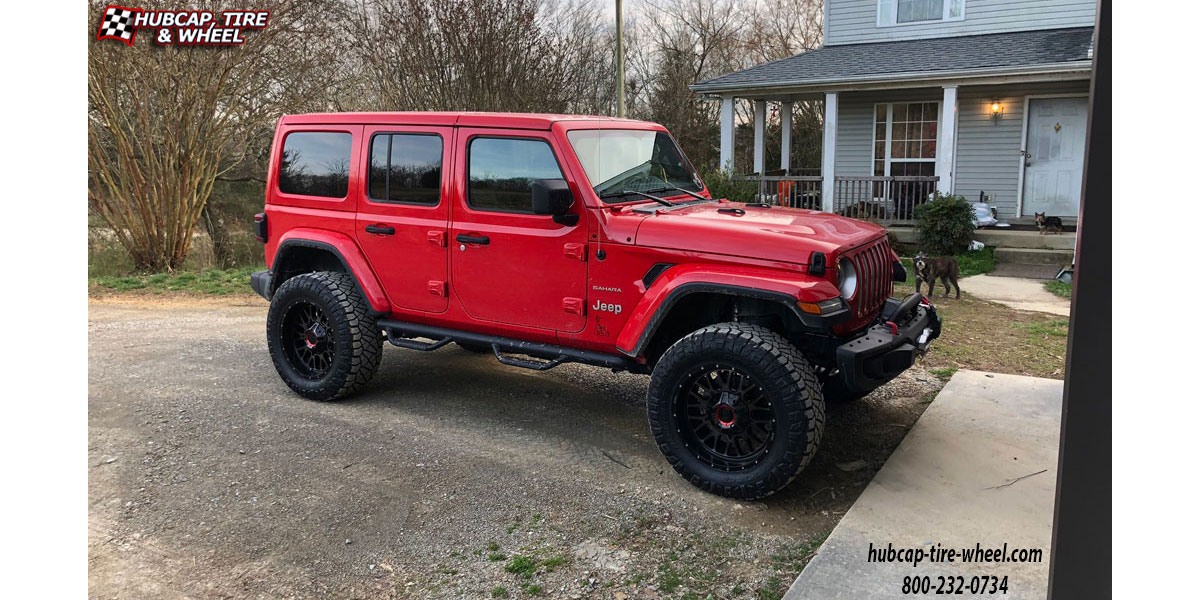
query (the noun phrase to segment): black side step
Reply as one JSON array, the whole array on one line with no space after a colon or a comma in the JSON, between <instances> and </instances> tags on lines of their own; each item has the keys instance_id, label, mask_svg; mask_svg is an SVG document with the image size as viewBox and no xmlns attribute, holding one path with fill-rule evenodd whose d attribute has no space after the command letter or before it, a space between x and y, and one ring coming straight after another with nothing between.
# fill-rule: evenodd
<instances>
[{"instance_id":1,"label":"black side step","mask_svg":"<svg viewBox=\"0 0 1200 600\"><path fill-rule=\"evenodd\" d=\"M506 365L520 367L539 371L551 369L569 360L569 357L561 354L552 360L540 362L511 357L502 356L499 344L492 343L492 348L496 359L501 363Z\"/></svg>"},{"instance_id":2,"label":"black side step","mask_svg":"<svg viewBox=\"0 0 1200 600\"><path fill-rule=\"evenodd\" d=\"M390 334L389 330L388 341L397 346L414 350L425 351L432 351L440 348L454 341L448 337L432 342L424 342L416 340L394 337Z\"/></svg>"},{"instance_id":3,"label":"black side step","mask_svg":"<svg viewBox=\"0 0 1200 600\"><path fill-rule=\"evenodd\" d=\"M543 343L532 342L479 333L385 319L379 319L376 324L387 333L388 339L394 345L415 350L428 351L438 349L453 341L460 341L491 346L498 360L503 364L538 370L546 370L567 362L575 362L621 370L644 371L644 366L628 357ZM502 355L500 350L545 359L545 363ZM414 337L421 337L437 341L425 342L408 339Z\"/></svg>"}]
</instances>

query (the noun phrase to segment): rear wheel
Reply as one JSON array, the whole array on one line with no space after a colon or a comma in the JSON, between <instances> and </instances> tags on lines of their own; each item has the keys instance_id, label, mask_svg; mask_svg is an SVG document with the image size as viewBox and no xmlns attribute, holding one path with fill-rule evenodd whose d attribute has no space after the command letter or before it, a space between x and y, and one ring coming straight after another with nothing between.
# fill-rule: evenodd
<instances>
[{"instance_id":1,"label":"rear wheel","mask_svg":"<svg viewBox=\"0 0 1200 600\"><path fill-rule=\"evenodd\" d=\"M293 390L304 397L321 401L333 400L352 394L373 377L380 363L383 339L366 302L359 294L352 275L335 272L315 272L295 276L287 280L272 297L267 319L268 348L277 371L285 383Z\"/></svg>"},{"instance_id":2,"label":"rear wheel","mask_svg":"<svg viewBox=\"0 0 1200 600\"><path fill-rule=\"evenodd\" d=\"M651 378L647 406L651 428L660 449L674 469L699 488L721 495L741 499L763 498L783 488L809 463L819 444L824 429L824 403L820 385L810 364L788 340L764 327L735 323L722 323L693 332L671 346L657 364Z\"/></svg>"}]
</instances>

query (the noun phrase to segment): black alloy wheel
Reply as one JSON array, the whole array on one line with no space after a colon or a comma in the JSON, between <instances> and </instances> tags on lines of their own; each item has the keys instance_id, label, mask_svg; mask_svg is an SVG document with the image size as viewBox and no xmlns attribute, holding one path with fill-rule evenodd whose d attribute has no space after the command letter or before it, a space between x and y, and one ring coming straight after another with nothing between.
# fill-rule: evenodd
<instances>
[{"instance_id":1,"label":"black alloy wheel","mask_svg":"<svg viewBox=\"0 0 1200 600\"><path fill-rule=\"evenodd\" d=\"M770 445L775 433L775 422L772 403L766 392L753 376L730 365L702 364L684 374L674 410L674 415L686 447L701 460L713 468L734 471L752 467L760 461Z\"/></svg>"},{"instance_id":2,"label":"black alloy wheel","mask_svg":"<svg viewBox=\"0 0 1200 600\"><path fill-rule=\"evenodd\" d=\"M332 365L335 352L336 343L331 334L327 316L319 307L305 300L297 300L285 309L283 321L284 350L291 365L306 379L318 380L325 376Z\"/></svg>"}]
</instances>

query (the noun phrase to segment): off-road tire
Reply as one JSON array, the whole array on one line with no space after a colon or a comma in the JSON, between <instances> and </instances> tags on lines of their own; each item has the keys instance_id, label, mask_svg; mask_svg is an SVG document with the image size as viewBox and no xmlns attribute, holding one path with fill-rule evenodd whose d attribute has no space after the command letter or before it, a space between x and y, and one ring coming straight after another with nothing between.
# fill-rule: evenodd
<instances>
[{"instance_id":1,"label":"off-road tire","mask_svg":"<svg viewBox=\"0 0 1200 600\"><path fill-rule=\"evenodd\" d=\"M824 429L825 407L820 383L811 365L793 345L780 335L764 327L731 322L708 326L684 337L666 350L653 371L647 397L647 410L651 429L661 451L675 470L694 485L715 494L738 499L757 499L773 494L788 485L808 464L817 451ZM690 451L676 415L676 401L689 374L708 364L725 365L744 372L754 379L771 402L775 431L759 462L742 470L728 471L715 468Z\"/></svg>"},{"instance_id":2,"label":"off-road tire","mask_svg":"<svg viewBox=\"0 0 1200 600\"><path fill-rule=\"evenodd\" d=\"M367 302L359 292L352 275L338 272L313 272L295 276L287 280L273 295L267 318L267 332L268 348L277 372L286 384L297 393L312 400L330 401L342 398L354 393L371 380L380 365L383 340L382 332L376 325ZM333 342L332 360L326 372L318 378L305 377L288 356L284 348L283 320L289 308L307 302L323 312L328 322L328 333Z\"/></svg>"},{"instance_id":3,"label":"off-road tire","mask_svg":"<svg viewBox=\"0 0 1200 600\"><path fill-rule=\"evenodd\" d=\"M485 354L492 354L493 352L491 345L471 342L465 342L460 341L456 342L456 345L472 353Z\"/></svg>"}]
</instances>

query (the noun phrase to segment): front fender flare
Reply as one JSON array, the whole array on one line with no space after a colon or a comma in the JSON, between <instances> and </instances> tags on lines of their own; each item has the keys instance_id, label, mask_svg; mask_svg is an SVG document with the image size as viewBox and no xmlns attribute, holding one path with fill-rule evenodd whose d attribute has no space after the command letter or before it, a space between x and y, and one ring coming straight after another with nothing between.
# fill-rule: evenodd
<instances>
[{"instance_id":1,"label":"front fender flare","mask_svg":"<svg viewBox=\"0 0 1200 600\"><path fill-rule=\"evenodd\" d=\"M703 265L684 265L670 268L656 279L634 308L616 340L617 349L628 356L636 357L642 354L658 327L674 305L683 298L693 293L716 293L773 300L784 304L802 319L809 317L797 309L797 302L819 302L839 295L837 288L826 280L812 278L800 273L784 276L779 271L748 267Z\"/></svg>"},{"instance_id":2,"label":"front fender flare","mask_svg":"<svg viewBox=\"0 0 1200 600\"><path fill-rule=\"evenodd\" d=\"M290 249L302 247L321 249L329 252L339 259L346 271L355 278L360 292L370 305L373 312L380 314L387 314L391 312L390 304L383 289L362 252L353 239L342 233L326 230L306 228L291 229L281 237L273 259L269 267L273 273L278 272L277 268L280 260L285 260ZM282 283L277 280L275 285Z\"/></svg>"}]
</instances>

